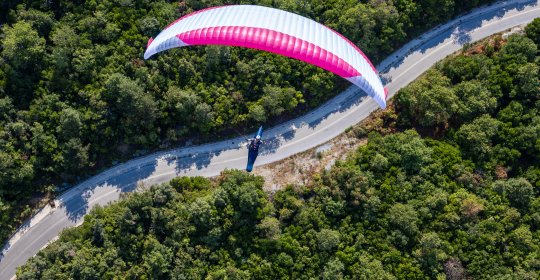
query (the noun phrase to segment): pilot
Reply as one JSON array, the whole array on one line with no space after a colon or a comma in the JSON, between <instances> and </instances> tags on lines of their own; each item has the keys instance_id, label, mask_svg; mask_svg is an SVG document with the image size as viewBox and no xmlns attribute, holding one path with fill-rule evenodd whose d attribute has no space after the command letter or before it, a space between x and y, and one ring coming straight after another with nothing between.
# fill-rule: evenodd
<instances>
[{"instance_id":1,"label":"pilot","mask_svg":"<svg viewBox=\"0 0 540 280\"><path fill-rule=\"evenodd\" d=\"M261 142L261 137L262 136L258 135L254 138L251 138L247 139L249 142L249 147L254 149L258 149L258 148L262 141Z\"/></svg>"}]
</instances>

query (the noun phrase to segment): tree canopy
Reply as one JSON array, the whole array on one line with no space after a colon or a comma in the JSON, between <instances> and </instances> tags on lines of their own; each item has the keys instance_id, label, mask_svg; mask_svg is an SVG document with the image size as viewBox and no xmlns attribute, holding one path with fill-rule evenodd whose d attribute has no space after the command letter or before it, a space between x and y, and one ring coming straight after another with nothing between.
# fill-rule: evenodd
<instances>
[{"instance_id":1,"label":"tree canopy","mask_svg":"<svg viewBox=\"0 0 540 280\"><path fill-rule=\"evenodd\" d=\"M68 186L117 162L158 149L168 148L187 143L200 143L258 127L262 121L268 125L289 119L319 105L348 86L348 82L309 64L262 52L232 47L212 46L173 50L148 61L142 59L147 41L169 23L185 14L211 6L230 4L255 4L278 7L314 19L336 29L362 48L376 63L420 32L445 21L455 15L492 0L470 1L464 4L454 0L382 1L317 0L303 1L284 0L274 1L172 1L168 0L80 1L0 0L0 167L0 199L6 210L0 220L13 220L13 224L0 224L0 240L6 238L22 220L31 214L30 198L49 193L57 187ZM515 94L527 95L534 86L532 82ZM521 76L524 81L532 79L524 68Z\"/></svg>"},{"instance_id":2,"label":"tree canopy","mask_svg":"<svg viewBox=\"0 0 540 280\"><path fill-rule=\"evenodd\" d=\"M482 52L474 54L465 51L450 57L397 94L394 106L385 114L377 114L375 123L393 128L371 127L367 141L345 159L314 175L313 183L289 185L273 193L263 192L263 178L250 175L242 171L226 171L213 182L199 177L193 178L181 177L143 192L132 193L117 203L93 209L80 227L68 229L54 242L18 270L18 279L80 278L89 279L130 278L135 279L440 279L538 279L540 267L540 147L539 94L513 95L522 85L517 74L521 65L538 65L538 57L528 57L532 41L524 35L514 35L507 42L496 36L471 47ZM464 62L481 65L476 73L464 72L458 75L454 66ZM420 95L428 97L433 106L424 106L419 112L414 105ZM435 86L448 93L444 98L429 96ZM433 122L421 122L422 113L433 117Z\"/></svg>"}]
</instances>

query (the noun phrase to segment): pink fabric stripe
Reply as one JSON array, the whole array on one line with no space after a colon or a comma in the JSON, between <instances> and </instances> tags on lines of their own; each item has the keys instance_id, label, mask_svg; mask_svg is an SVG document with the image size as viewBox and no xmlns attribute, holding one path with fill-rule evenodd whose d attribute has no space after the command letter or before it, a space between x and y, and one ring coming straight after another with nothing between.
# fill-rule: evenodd
<instances>
[{"instance_id":1,"label":"pink fabric stripe","mask_svg":"<svg viewBox=\"0 0 540 280\"><path fill-rule=\"evenodd\" d=\"M166 27L165 26L164 30L169 28L176 23L187 18L192 16L209 10L226 7L227 6L217 6L213 7L210 7L193 12L185 15L181 17L174 21Z\"/></svg>"},{"instance_id":2,"label":"pink fabric stripe","mask_svg":"<svg viewBox=\"0 0 540 280\"><path fill-rule=\"evenodd\" d=\"M385 99L386 101L388 94L388 89L386 87L384 89Z\"/></svg>"},{"instance_id":3,"label":"pink fabric stripe","mask_svg":"<svg viewBox=\"0 0 540 280\"><path fill-rule=\"evenodd\" d=\"M221 26L198 29L189 31L176 35L180 40L189 45L217 45L238 46L257 49L274 53L293 58L312 64L346 78L362 75L356 69L336 55L313 44L295 37L283 33L268 29L242 26Z\"/></svg>"},{"instance_id":4,"label":"pink fabric stripe","mask_svg":"<svg viewBox=\"0 0 540 280\"><path fill-rule=\"evenodd\" d=\"M353 43L347 38L341 34L329 27L323 24L326 28L330 30L339 36L351 45L356 51L360 53L369 64L374 72L378 74L378 71L374 66L367 56Z\"/></svg>"}]
</instances>

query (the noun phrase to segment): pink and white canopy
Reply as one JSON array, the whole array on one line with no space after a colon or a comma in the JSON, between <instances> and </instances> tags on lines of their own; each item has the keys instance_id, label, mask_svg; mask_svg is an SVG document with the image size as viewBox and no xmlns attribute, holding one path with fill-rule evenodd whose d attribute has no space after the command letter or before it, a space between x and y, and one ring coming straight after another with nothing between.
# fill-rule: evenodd
<instances>
[{"instance_id":1,"label":"pink and white canopy","mask_svg":"<svg viewBox=\"0 0 540 280\"><path fill-rule=\"evenodd\" d=\"M196 45L215 45L238 46L262 50L301 60L332 72L348 80L359 87L376 100L380 107L385 108L387 92L383 86L376 69L362 51L342 35L331 29L310 19L288 12L272 8L252 5L233 5L208 8L184 16L169 25L154 39L149 40L144 56L145 60L157 53L171 48Z\"/></svg>"}]
</instances>

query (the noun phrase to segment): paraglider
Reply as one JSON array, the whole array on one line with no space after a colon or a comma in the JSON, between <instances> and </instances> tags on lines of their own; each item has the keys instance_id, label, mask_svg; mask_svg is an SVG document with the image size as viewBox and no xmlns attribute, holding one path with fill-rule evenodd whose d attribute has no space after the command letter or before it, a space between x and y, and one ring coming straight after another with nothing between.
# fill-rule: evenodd
<instances>
[{"instance_id":1,"label":"paraglider","mask_svg":"<svg viewBox=\"0 0 540 280\"><path fill-rule=\"evenodd\" d=\"M167 26L155 39L150 38L144 56L146 60L158 52L177 47L200 45L215 45L238 46L262 50L301 60L332 72L348 80L363 90L377 102L381 108L385 108L387 93L379 77L376 69L370 61L360 49L342 35L326 26L296 14L273 8L253 5L232 5L208 8L185 15Z\"/></svg>"},{"instance_id":2,"label":"paraglider","mask_svg":"<svg viewBox=\"0 0 540 280\"><path fill-rule=\"evenodd\" d=\"M248 160L246 168L246 171L251 172L253 168L254 163L258 155L259 150L260 146L262 143L261 136L262 138L263 127L261 126L258 130L258 131L254 138L248 139L247 139L249 143L248 148Z\"/></svg>"}]
</instances>

